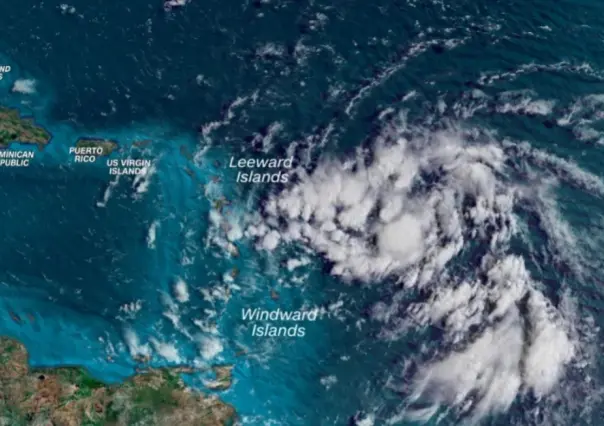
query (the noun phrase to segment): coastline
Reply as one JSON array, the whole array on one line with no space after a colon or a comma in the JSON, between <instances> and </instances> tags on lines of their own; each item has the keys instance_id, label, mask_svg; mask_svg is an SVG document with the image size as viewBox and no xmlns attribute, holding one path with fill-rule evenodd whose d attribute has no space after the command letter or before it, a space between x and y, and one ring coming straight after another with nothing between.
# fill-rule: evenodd
<instances>
[{"instance_id":1,"label":"coastline","mask_svg":"<svg viewBox=\"0 0 604 426\"><path fill-rule=\"evenodd\" d=\"M4 143L0 139L0 149L9 149L14 145L29 146L36 145L39 151L43 150L52 142L54 135L52 131L46 126L38 122L33 114L24 114L20 107L11 107L0 105L0 133L3 124L1 116L3 112L13 113L20 123L29 125L35 130L45 133L45 141L38 141L21 138L10 140ZM84 147L99 147L103 149L102 156L109 156L115 151L120 151L120 143L116 139L93 136L80 136L74 142L73 146L77 148Z\"/></svg>"},{"instance_id":2,"label":"coastline","mask_svg":"<svg viewBox=\"0 0 604 426\"><path fill-rule=\"evenodd\" d=\"M0 403L0 419L16 425L49 420L58 425L103 424L108 421L144 421L159 425L167 421L178 421L184 425L220 426L233 424L237 416L234 406L224 402L215 395L208 395L185 386L180 374L196 371L189 367L163 367L142 369L118 384L107 384L93 377L85 368L80 366L40 367L31 368L29 361L29 352L19 340L6 336L0 336L0 382L3 388L3 397Z\"/></svg>"},{"instance_id":3,"label":"coastline","mask_svg":"<svg viewBox=\"0 0 604 426\"><path fill-rule=\"evenodd\" d=\"M27 130L39 132L43 132L43 134L38 134L39 140L35 140L21 139L22 135L18 135L13 139L13 134L8 135L10 138L4 141L0 139L0 149L9 149L11 145L15 144L22 145L36 145L39 151L41 151L53 140L53 133L43 125L39 124L36 120L33 114L29 115L24 115L20 108L0 105L0 133L4 132L3 128L4 124L3 119L12 115L14 120L19 122L19 124L23 126L19 131L23 132ZM31 127L28 129L23 129L23 127Z\"/></svg>"}]
</instances>

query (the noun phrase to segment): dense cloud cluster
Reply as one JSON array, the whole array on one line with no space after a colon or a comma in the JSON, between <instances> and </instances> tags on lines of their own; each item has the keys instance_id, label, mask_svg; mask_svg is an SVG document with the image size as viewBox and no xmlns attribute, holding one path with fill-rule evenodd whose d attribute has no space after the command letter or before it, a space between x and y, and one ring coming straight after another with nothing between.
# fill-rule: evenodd
<instances>
[{"instance_id":1,"label":"dense cloud cluster","mask_svg":"<svg viewBox=\"0 0 604 426\"><path fill-rule=\"evenodd\" d=\"M474 131L454 129L437 132L410 131L398 122L387 127L374 142L370 150L358 150L356 157L346 160L325 159L312 172L298 171L298 182L268 199L261 217L246 229L246 235L256 239L259 248L272 251L283 243L301 243L322 254L331 265L331 273L344 279L380 283L386 277L395 279L402 288L392 300L379 302L373 308L373 320L384 322L384 337L398 335L410 326L443 325L443 347L456 347L438 355L435 361L421 364L412 380L413 390L410 400L421 402L422 410L407 409L406 415L426 420L436 413L441 405L452 406L464 416L476 420L495 412L505 411L520 393L529 390L539 399L551 392L576 354L577 348L569 322L550 302L530 276L523 258L508 250L512 237L520 232L519 219L513 209L525 195L523 183L512 179L507 164L509 150L528 157L521 147L513 151L488 135ZM410 288L430 289L427 299L408 304L403 294ZM472 250L471 264L454 270L455 262Z\"/></svg>"},{"instance_id":2,"label":"dense cloud cluster","mask_svg":"<svg viewBox=\"0 0 604 426\"><path fill-rule=\"evenodd\" d=\"M438 274L453 257L462 250L465 241L479 236L491 239L489 245L507 239L514 228L514 219L511 213L514 197L514 189L499 183L496 177L501 171L505 159L502 149L494 145L467 145L460 134L442 132L413 140L397 135L395 128L391 128L376 142L369 165L363 156L349 162L325 161L311 174L301 173L301 182L270 199L265 208L267 222L247 228L248 234L259 238L259 245L269 250L274 249L280 241L303 241L325 255L333 264L332 273L343 277L369 280L404 272L406 285L425 284ZM287 227L273 227L279 219L285 219ZM495 229L487 235L486 229Z\"/></svg>"}]
</instances>

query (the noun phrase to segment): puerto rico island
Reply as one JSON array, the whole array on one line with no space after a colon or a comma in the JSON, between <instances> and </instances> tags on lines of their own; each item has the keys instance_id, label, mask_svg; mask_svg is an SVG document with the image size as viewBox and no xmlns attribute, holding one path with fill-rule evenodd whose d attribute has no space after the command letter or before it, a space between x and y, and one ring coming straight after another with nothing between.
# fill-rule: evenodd
<instances>
[{"instance_id":1,"label":"puerto rico island","mask_svg":"<svg viewBox=\"0 0 604 426\"><path fill-rule=\"evenodd\" d=\"M119 147L116 141L106 139L80 138L76 143L76 148L92 148L96 149L100 148L103 150L94 150L97 155L107 156L111 154L115 150Z\"/></svg>"},{"instance_id":2,"label":"puerto rico island","mask_svg":"<svg viewBox=\"0 0 604 426\"><path fill-rule=\"evenodd\" d=\"M0 107L0 149L4 149L9 147L11 143L30 144L37 145L40 150L44 148L49 142L51 138L51 134L45 129L34 122L33 118L29 117L22 117L18 110L5 107Z\"/></svg>"},{"instance_id":3,"label":"puerto rico island","mask_svg":"<svg viewBox=\"0 0 604 426\"><path fill-rule=\"evenodd\" d=\"M30 369L28 365L28 355L24 345L13 339L0 336L0 424L14 426L37 425L70 426L90 426L113 425L117 426L144 425L216 426L233 425L236 415L234 408L218 399L186 388L179 375L184 369L174 368L150 369L142 371L121 384L107 385L93 378L83 368L71 367Z\"/></svg>"}]
</instances>

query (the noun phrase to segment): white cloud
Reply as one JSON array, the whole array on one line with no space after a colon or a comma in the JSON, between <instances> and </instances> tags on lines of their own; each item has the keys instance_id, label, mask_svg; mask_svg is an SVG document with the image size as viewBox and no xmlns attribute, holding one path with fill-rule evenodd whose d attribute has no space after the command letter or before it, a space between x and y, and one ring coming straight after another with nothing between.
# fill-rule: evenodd
<instances>
[{"instance_id":1,"label":"white cloud","mask_svg":"<svg viewBox=\"0 0 604 426\"><path fill-rule=\"evenodd\" d=\"M494 144L472 145L463 142L463 134L452 132L423 136L416 140L408 140L396 134L396 129L390 128L376 143L372 155L372 162L368 164L363 160L322 162L312 174L300 173L300 182L268 200L265 211L267 222L249 228L247 234L258 237L260 248L274 250L280 242L299 241L308 244L333 263L332 273L347 278L359 278L366 281L396 272L416 276L418 281L427 281L442 269L461 249L465 241L464 234L475 232L500 219L510 218L515 188L500 184L495 176L503 166L504 159L503 150ZM512 231L513 220L509 220L491 237L498 238L498 233L507 234ZM270 223L276 223L280 217L287 226L271 229ZM472 230L463 222L462 217L470 217L474 225ZM426 176L435 176L435 182L426 182Z\"/></svg>"},{"instance_id":2,"label":"white cloud","mask_svg":"<svg viewBox=\"0 0 604 426\"><path fill-rule=\"evenodd\" d=\"M150 356L151 350L148 344L141 344L138 336L134 330L128 328L124 330L124 338L127 346L132 357L143 356L143 357Z\"/></svg>"},{"instance_id":3,"label":"white cloud","mask_svg":"<svg viewBox=\"0 0 604 426\"><path fill-rule=\"evenodd\" d=\"M412 381L412 399L421 402L422 410L406 412L406 416L428 420L443 405L453 408L465 418L479 420L491 414L507 410L519 394L527 390L539 398L553 391L563 376L566 367L576 355L578 342L572 337L572 324L539 292L540 285L531 278L523 258L508 251L512 237L519 232L518 202L530 203L523 182L511 177L512 171L507 168L510 153L534 160L535 166L570 180L597 193L604 193L604 184L596 177L563 160L510 142L500 143L489 134L472 129L431 132L394 122L375 139L369 157L359 150L355 158L343 160L323 159L312 172L298 171L297 182L267 200L261 217L254 218L244 235L254 238L263 250L273 251L282 243L296 242L314 249L332 265L331 274L374 284L387 276L396 278L403 286L391 299L377 303L372 311L373 319L385 323L381 338L396 338L414 327L443 326L443 337L434 362L421 362ZM427 288L429 296L410 305L403 304L405 288ZM476 254L470 268L463 261L459 268L453 269L461 255L470 256Z\"/></svg>"},{"instance_id":4,"label":"white cloud","mask_svg":"<svg viewBox=\"0 0 604 426\"><path fill-rule=\"evenodd\" d=\"M200 353L203 358L208 361L216 357L223 351L223 347L222 343L219 338L212 336L201 336L198 340L199 347Z\"/></svg>"},{"instance_id":5,"label":"white cloud","mask_svg":"<svg viewBox=\"0 0 604 426\"><path fill-rule=\"evenodd\" d=\"M178 351L174 344L170 343L162 342L152 337L150 340L156 352L162 357L166 360L172 363L181 363L182 361Z\"/></svg>"},{"instance_id":6,"label":"white cloud","mask_svg":"<svg viewBox=\"0 0 604 426\"><path fill-rule=\"evenodd\" d=\"M148 230L146 239L148 248L153 249L157 248L156 247L156 242L157 230L159 226L159 221L153 221Z\"/></svg>"},{"instance_id":7,"label":"white cloud","mask_svg":"<svg viewBox=\"0 0 604 426\"><path fill-rule=\"evenodd\" d=\"M182 278L178 277L175 282L173 286L173 290L174 298L180 303L185 303L189 301L190 297L187 284Z\"/></svg>"},{"instance_id":8,"label":"white cloud","mask_svg":"<svg viewBox=\"0 0 604 426\"><path fill-rule=\"evenodd\" d=\"M33 79L18 79L13 83L12 91L23 94L32 94L36 92L36 86L37 82Z\"/></svg>"}]
</instances>

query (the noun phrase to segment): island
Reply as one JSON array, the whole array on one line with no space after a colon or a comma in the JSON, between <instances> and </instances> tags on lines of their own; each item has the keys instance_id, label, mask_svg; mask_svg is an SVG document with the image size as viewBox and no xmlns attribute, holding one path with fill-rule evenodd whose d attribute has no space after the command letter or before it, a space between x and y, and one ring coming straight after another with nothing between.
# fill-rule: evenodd
<instances>
[{"instance_id":1,"label":"island","mask_svg":"<svg viewBox=\"0 0 604 426\"><path fill-rule=\"evenodd\" d=\"M144 369L121 384L108 385L92 377L85 369L76 367L42 368L29 368L27 349L19 342L10 338L0 337L0 424L14 426L37 425L70 426L92 426L113 425L118 426L141 425L218 426L231 425L235 422L236 414L234 408L212 395L206 395L186 387L179 375L187 369L179 368ZM226 369L217 375L218 381L227 381ZM227 377L230 383L230 369Z\"/></svg>"},{"instance_id":2,"label":"island","mask_svg":"<svg viewBox=\"0 0 604 426\"><path fill-rule=\"evenodd\" d=\"M0 149L4 149L9 147L11 143L32 144L37 145L38 149L43 149L49 142L51 138L51 134L45 129L34 122L33 118L27 117L22 117L18 110L5 107L0 107Z\"/></svg>"},{"instance_id":3,"label":"island","mask_svg":"<svg viewBox=\"0 0 604 426\"><path fill-rule=\"evenodd\" d=\"M206 387L213 390L225 390L231 387L232 383L232 373L233 365L214 365L212 369L215 375L215 380L205 383Z\"/></svg>"},{"instance_id":4,"label":"island","mask_svg":"<svg viewBox=\"0 0 604 426\"><path fill-rule=\"evenodd\" d=\"M180 148L180 154L186 159L190 161L192 161L194 160L194 156L193 155L185 145L181 145Z\"/></svg>"},{"instance_id":5,"label":"island","mask_svg":"<svg viewBox=\"0 0 604 426\"><path fill-rule=\"evenodd\" d=\"M143 148L149 145L152 141L150 139L146 139L144 140L134 141L132 145L139 148Z\"/></svg>"},{"instance_id":6,"label":"island","mask_svg":"<svg viewBox=\"0 0 604 426\"><path fill-rule=\"evenodd\" d=\"M80 138L76 143L76 148L102 148L102 153L99 155L106 156L111 154L114 150L118 148L117 142L107 139Z\"/></svg>"}]
</instances>

